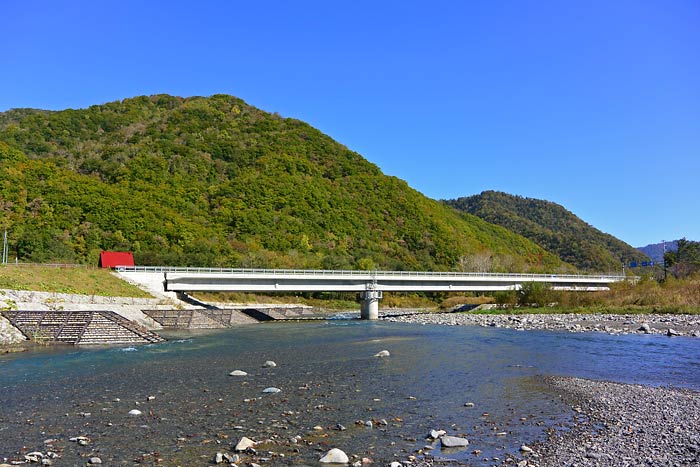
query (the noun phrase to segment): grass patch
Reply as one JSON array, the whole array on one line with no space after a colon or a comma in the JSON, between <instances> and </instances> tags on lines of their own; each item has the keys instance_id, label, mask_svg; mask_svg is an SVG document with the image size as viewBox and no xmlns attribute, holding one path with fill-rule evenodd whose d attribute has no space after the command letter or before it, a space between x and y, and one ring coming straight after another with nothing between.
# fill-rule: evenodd
<instances>
[{"instance_id":1,"label":"grass patch","mask_svg":"<svg viewBox=\"0 0 700 467\"><path fill-rule=\"evenodd\" d=\"M25 290L85 295L93 295L123 297L150 298L149 294L137 287L116 277L107 269L84 267L57 267L38 265L17 265L9 264L0 267L0 289Z\"/></svg>"}]
</instances>

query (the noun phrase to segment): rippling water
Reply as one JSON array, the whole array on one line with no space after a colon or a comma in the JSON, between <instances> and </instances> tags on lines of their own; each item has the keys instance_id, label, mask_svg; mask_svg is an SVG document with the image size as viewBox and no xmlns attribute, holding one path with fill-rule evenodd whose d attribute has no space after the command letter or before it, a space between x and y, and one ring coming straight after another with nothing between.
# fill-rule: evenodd
<instances>
[{"instance_id":1,"label":"rippling water","mask_svg":"<svg viewBox=\"0 0 700 467\"><path fill-rule=\"evenodd\" d=\"M463 451L440 452L438 444L432 454L470 465L490 465L482 459L504 459L509 453L516 456L519 445L543 439L545 427L569 418L570 410L534 376L552 374L656 385L674 385L700 389L700 339L653 336L612 336L595 333L577 334L468 327L424 326L377 322L331 321L306 323L269 323L201 335L173 335L168 343L126 348L76 349L49 349L0 357L0 457L16 458L21 449L46 451L45 439L58 439L52 444L63 456L55 465L84 465L86 458L97 455L111 465L207 465L217 451L226 452L242 436L276 441L259 447L259 455L269 459L268 465L316 465L323 452L332 447L375 460L375 465L402 459L428 444L424 436L433 428L469 438L471 445ZM82 435L91 439L87 447L70 442L68 438ZM381 360L372 356L385 348L392 356ZM245 377L228 376L236 368L250 373ZM268 386L282 389L279 394L262 394ZM261 368L265 360L275 360L277 368ZM127 415L134 407L144 412L140 417ZM374 420L372 428L354 422ZM348 428L344 431L333 430L338 423ZM295 445L290 440L298 434L302 440Z\"/></svg>"}]
</instances>

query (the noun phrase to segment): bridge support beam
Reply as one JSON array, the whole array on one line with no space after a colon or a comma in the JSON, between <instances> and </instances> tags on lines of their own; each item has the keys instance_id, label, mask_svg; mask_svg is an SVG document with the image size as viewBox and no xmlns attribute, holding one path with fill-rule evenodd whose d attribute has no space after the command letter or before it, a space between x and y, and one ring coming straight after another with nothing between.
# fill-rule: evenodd
<instances>
[{"instance_id":1,"label":"bridge support beam","mask_svg":"<svg viewBox=\"0 0 700 467\"><path fill-rule=\"evenodd\" d=\"M382 298L382 291L370 290L362 293L361 312L361 319L372 320L378 319L379 300Z\"/></svg>"}]
</instances>

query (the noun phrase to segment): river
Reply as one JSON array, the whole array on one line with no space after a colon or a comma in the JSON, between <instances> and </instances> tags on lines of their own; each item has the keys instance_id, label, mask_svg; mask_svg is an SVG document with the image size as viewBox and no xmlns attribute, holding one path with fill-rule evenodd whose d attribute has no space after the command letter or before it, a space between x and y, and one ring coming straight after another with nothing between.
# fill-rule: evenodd
<instances>
[{"instance_id":1,"label":"river","mask_svg":"<svg viewBox=\"0 0 700 467\"><path fill-rule=\"evenodd\" d=\"M25 353L0 356L0 458L19 459L24 452L53 450L61 456L54 465L85 465L87 458L98 456L107 465L208 465L216 452L229 452L242 436L266 442L257 446L257 455L250 458L266 465L316 465L323 453L334 446L380 465L406 458L430 444L432 456L453 459L453 465L491 465L518 454L519 446L543 440L547 426L566 427L573 411L539 380L541 375L559 375L651 385L669 385L700 389L700 339L641 335L615 336L599 333L569 333L340 320L318 322L269 323L201 334L173 333L167 343L123 348L47 348ZM440 445L424 439L431 429L442 429L453 435L469 438L470 446L458 451L441 451ZM68 439L78 436L87 438L84 446ZM262 393L268 386L282 389L276 394ZM381 359L373 355L387 349L392 355ZM229 376L232 370L244 370L248 376ZM267 359L277 362L275 368L262 368ZM141 415L128 415L131 409L142 411Z\"/></svg>"}]
</instances>

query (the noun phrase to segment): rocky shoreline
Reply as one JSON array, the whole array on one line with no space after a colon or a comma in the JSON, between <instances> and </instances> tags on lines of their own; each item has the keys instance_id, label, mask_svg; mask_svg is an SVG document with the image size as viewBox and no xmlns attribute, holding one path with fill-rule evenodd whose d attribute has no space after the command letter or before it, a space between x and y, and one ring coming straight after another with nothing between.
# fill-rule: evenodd
<instances>
[{"instance_id":1,"label":"rocky shoreline","mask_svg":"<svg viewBox=\"0 0 700 467\"><path fill-rule=\"evenodd\" d=\"M688 389L634 385L566 377L543 377L545 384L573 409L573 418L569 424L549 428L546 442L532 445L532 452L523 452L521 458L505 460L503 465L547 467L593 467L602 466L623 467L644 465L663 466L700 466L700 392ZM578 332L605 332L609 334L662 334L670 337L677 336L700 337L700 316L695 315L611 314L524 314L510 315L443 313L399 313L382 317L387 321L419 324L464 325L505 328L520 330L544 330Z\"/></svg>"},{"instance_id":2,"label":"rocky shoreline","mask_svg":"<svg viewBox=\"0 0 700 467\"><path fill-rule=\"evenodd\" d=\"M603 332L614 335L627 334L661 334L671 336L681 336L700 337L700 315L680 314L676 315L660 314L490 314L464 313L419 313L399 312L385 315L381 318L388 321L418 324L461 325L504 328L520 330L545 330L575 332Z\"/></svg>"},{"instance_id":3,"label":"rocky shoreline","mask_svg":"<svg viewBox=\"0 0 700 467\"><path fill-rule=\"evenodd\" d=\"M571 406L574 413L574 424L566 429L550 429L547 442L533 448L537 456L525 464L542 467L577 466L581 467L598 466L624 467L642 465L665 466L700 466L700 393L692 390L662 387L655 387L595 381L573 378L546 377L545 381Z\"/></svg>"}]
</instances>

